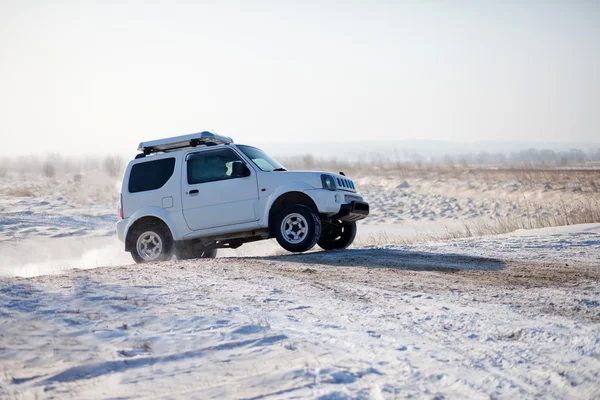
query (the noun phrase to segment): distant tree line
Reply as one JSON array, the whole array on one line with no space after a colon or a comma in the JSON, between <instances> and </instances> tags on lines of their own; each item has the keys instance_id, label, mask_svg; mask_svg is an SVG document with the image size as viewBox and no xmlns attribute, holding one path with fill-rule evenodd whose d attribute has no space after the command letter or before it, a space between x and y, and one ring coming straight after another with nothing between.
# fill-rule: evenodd
<instances>
[{"instance_id":1,"label":"distant tree line","mask_svg":"<svg viewBox=\"0 0 600 400\"><path fill-rule=\"evenodd\" d=\"M531 165L538 165L542 166L546 165L563 166L583 163L588 162L600 162L600 148L589 151L584 151L580 149L572 149L561 151L556 151L549 149L540 149L530 148L530 149L507 153L482 151L475 153L469 153L453 155L447 154L442 157L431 159L435 162L441 162L445 164L497 164L512 165L516 164Z\"/></svg>"}]
</instances>

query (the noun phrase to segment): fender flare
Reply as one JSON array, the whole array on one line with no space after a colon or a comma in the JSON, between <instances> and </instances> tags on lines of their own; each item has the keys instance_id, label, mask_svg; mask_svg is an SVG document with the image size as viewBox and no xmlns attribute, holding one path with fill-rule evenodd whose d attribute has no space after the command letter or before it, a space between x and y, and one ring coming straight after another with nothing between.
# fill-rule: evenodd
<instances>
[{"instance_id":1,"label":"fender flare","mask_svg":"<svg viewBox=\"0 0 600 400\"><path fill-rule=\"evenodd\" d=\"M130 231L131 227L140 219L149 217L156 218L160 220L166 225L174 239L175 240L177 232L174 229L175 224L172 220L171 212L167 211L160 207L153 206L151 207L147 207L140 209L135 212L130 216L127 224L124 230L124 238L125 244L127 244Z\"/></svg>"},{"instance_id":2,"label":"fender flare","mask_svg":"<svg viewBox=\"0 0 600 400\"><path fill-rule=\"evenodd\" d=\"M291 192L299 192L304 194L311 198L313 202L315 201L306 191L314 190L315 188L307 183L301 182L289 182L277 187L268 197L264 209L262 219L266 223L268 223L269 217L270 212L273 205L279 197Z\"/></svg>"}]
</instances>

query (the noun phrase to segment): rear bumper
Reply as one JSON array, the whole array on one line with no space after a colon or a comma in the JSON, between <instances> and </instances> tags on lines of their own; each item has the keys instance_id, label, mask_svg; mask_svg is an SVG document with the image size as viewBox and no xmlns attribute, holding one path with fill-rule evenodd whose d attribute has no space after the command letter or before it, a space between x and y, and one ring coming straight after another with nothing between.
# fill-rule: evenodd
<instances>
[{"instance_id":1,"label":"rear bumper","mask_svg":"<svg viewBox=\"0 0 600 400\"><path fill-rule=\"evenodd\" d=\"M116 224L116 226L117 236L120 241L125 242L125 238L127 226L129 222L129 218L119 220Z\"/></svg>"},{"instance_id":2,"label":"rear bumper","mask_svg":"<svg viewBox=\"0 0 600 400\"><path fill-rule=\"evenodd\" d=\"M338 220L346 222L352 222L361 220L365 218L369 215L369 203L357 201L353 201L347 204L342 204L338 213L329 217L330 219L334 220Z\"/></svg>"}]
</instances>

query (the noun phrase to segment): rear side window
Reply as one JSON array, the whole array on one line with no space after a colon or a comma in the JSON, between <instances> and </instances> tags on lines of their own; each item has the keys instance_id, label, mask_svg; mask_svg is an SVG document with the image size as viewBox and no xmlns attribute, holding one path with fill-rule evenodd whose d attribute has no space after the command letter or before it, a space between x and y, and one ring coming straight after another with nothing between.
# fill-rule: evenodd
<instances>
[{"instance_id":1,"label":"rear side window","mask_svg":"<svg viewBox=\"0 0 600 400\"><path fill-rule=\"evenodd\" d=\"M159 189L159 188L163 187L173 174L175 163L175 158L165 158L167 159L154 160L136 164L132 167L129 180L128 188L130 193L134 193Z\"/></svg>"}]
</instances>

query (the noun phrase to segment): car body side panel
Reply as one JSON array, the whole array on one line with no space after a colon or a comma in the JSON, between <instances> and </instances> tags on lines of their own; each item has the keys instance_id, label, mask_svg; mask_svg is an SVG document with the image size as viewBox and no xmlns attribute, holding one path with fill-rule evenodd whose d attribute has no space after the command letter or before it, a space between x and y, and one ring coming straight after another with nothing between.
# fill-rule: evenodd
<instances>
[{"instance_id":1,"label":"car body side panel","mask_svg":"<svg viewBox=\"0 0 600 400\"><path fill-rule=\"evenodd\" d=\"M200 230L192 231L190 232L182 238L186 240L207 237L211 237L220 235L224 235L242 232L250 232L259 230L264 229L258 222L250 222L246 223L238 224L235 225L223 226ZM255 236L250 234L247 236Z\"/></svg>"},{"instance_id":2,"label":"car body side panel","mask_svg":"<svg viewBox=\"0 0 600 400\"><path fill-rule=\"evenodd\" d=\"M161 207L145 207L138 210L129 217L120 221L117 224L117 229L123 232L122 236L124 241L132 225L141 218L148 217L155 217L163 221L168 227L172 235L174 240L182 240L190 231L186 223L181 210L175 211L167 211ZM122 221L127 221L126 223L120 222ZM119 238L121 238L121 234L119 234Z\"/></svg>"},{"instance_id":3,"label":"car body side panel","mask_svg":"<svg viewBox=\"0 0 600 400\"><path fill-rule=\"evenodd\" d=\"M125 218L130 217L139 210L149 207L159 207L169 212L174 212L181 211L181 177L179 173L181 166L181 157L168 153L131 161L128 165L124 177L121 190L123 197L123 214ZM137 163L157 160L165 158L175 158L174 172L166 183L159 189L134 193L130 193L128 184L132 167ZM162 207L167 205L167 208Z\"/></svg>"},{"instance_id":4,"label":"car body side panel","mask_svg":"<svg viewBox=\"0 0 600 400\"><path fill-rule=\"evenodd\" d=\"M191 230L202 230L247 223L258 220L257 213L257 199L258 201L256 171L249 168L250 176L226 179L193 184L188 183L188 174L187 163L190 155L197 154L203 157L211 154L225 152L239 156L238 152L230 146L224 147L202 149L185 153L180 169L181 181L181 193L183 213L188 226Z\"/></svg>"}]
</instances>

